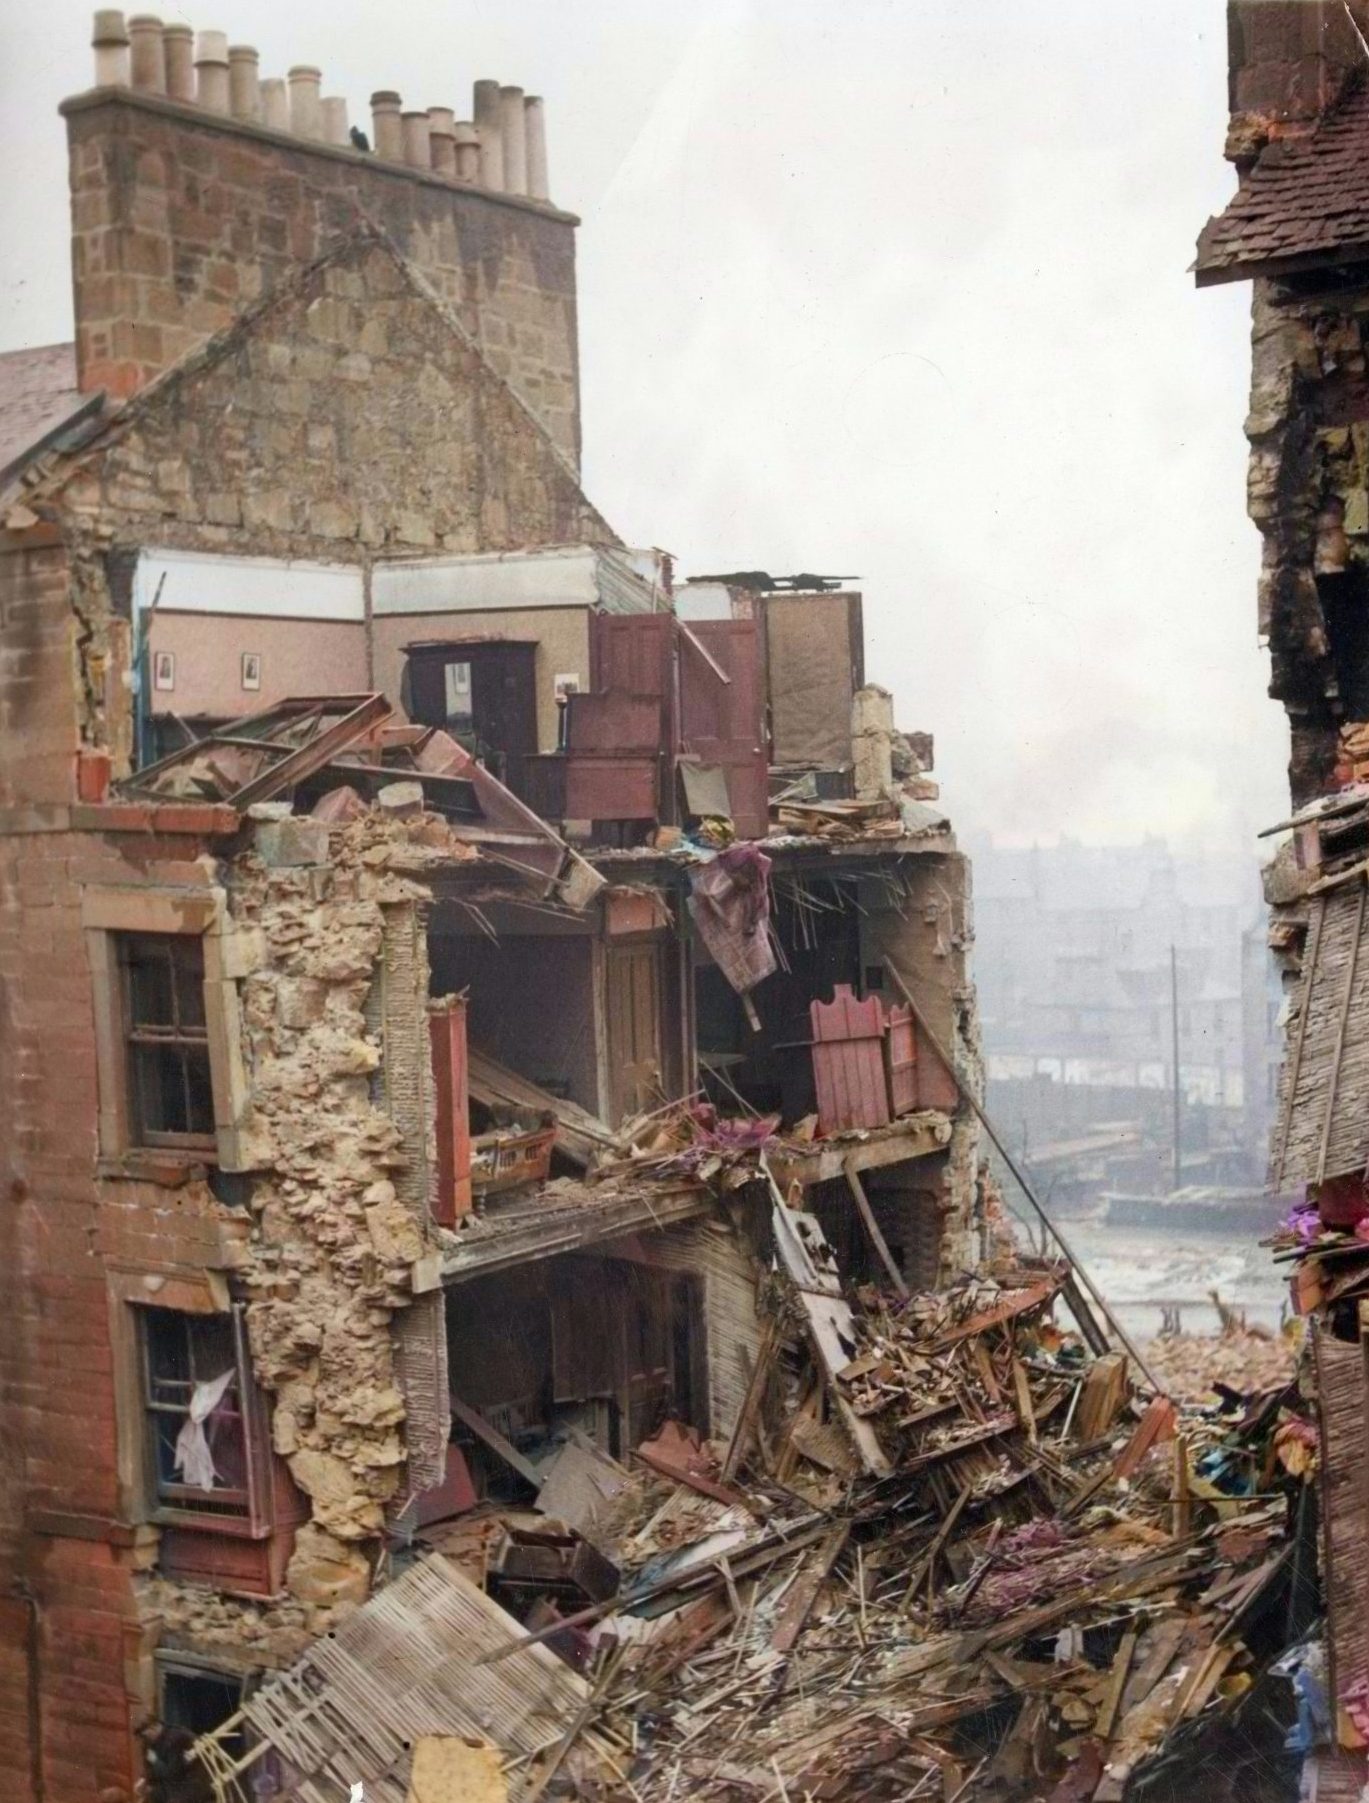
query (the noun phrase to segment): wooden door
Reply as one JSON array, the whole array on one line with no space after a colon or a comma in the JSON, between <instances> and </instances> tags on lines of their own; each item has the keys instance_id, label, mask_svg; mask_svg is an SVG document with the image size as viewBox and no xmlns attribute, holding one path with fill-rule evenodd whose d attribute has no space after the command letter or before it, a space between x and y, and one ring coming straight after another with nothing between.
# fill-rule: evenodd
<instances>
[{"instance_id":1,"label":"wooden door","mask_svg":"<svg viewBox=\"0 0 1369 1803\"><path fill-rule=\"evenodd\" d=\"M762 839L768 831L768 759L765 722L765 688L760 631L754 618L691 623L682 633L679 651L682 746L702 764L716 766L724 771L735 829L739 838ZM719 669L729 680L721 681Z\"/></svg>"},{"instance_id":2,"label":"wooden door","mask_svg":"<svg viewBox=\"0 0 1369 1803\"><path fill-rule=\"evenodd\" d=\"M610 1123L615 1126L632 1114L660 1105L663 1089L661 952L657 942L610 946L605 954L605 975Z\"/></svg>"}]
</instances>

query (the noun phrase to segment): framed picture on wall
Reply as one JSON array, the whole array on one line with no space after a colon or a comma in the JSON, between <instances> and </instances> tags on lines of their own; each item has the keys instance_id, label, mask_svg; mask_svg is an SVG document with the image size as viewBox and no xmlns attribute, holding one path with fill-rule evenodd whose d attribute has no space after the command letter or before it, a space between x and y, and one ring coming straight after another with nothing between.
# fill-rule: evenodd
<instances>
[{"instance_id":1,"label":"framed picture on wall","mask_svg":"<svg viewBox=\"0 0 1369 1803\"><path fill-rule=\"evenodd\" d=\"M243 690L261 690L261 653L243 652L241 658L241 686Z\"/></svg>"},{"instance_id":2,"label":"framed picture on wall","mask_svg":"<svg viewBox=\"0 0 1369 1803\"><path fill-rule=\"evenodd\" d=\"M158 691L172 691L175 686L175 654L169 651L156 651L153 655L153 688Z\"/></svg>"}]
</instances>

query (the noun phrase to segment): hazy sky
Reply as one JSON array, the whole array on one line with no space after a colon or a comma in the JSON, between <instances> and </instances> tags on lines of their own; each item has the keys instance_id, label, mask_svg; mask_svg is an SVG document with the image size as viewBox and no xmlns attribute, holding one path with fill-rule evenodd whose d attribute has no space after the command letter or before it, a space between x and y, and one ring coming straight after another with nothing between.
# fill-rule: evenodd
<instances>
[{"instance_id":1,"label":"hazy sky","mask_svg":"<svg viewBox=\"0 0 1369 1803\"><path fill-rule=\"evenodd\" d=\"M685 573L738 567L858 573L865 593L869 675L896 691L900 725L935 732L943 796L962 829L1016 843L1070 834L1115 842L1158 831L1189 845L1246 846L1283 808L1285 733L1254 633L1258 539L1243 510L1249 289L1195 292L1188 270L1197 229L1234 188L1220 150L1226 112L1222 0L1151 0L1131 8L1089 0L689 0L483 0L479 3L227 0L205 13L164 13L260 46L264 74L315 61L362 121L374 87L468 113L471 80L490 74L546 95L553 197L584 217L579 242L586 488L628 541L670 548ZM67 0L26 8L0 0L0 349L53 341L70 335L65 151L57 101L91 82L90 9Z\"/></svg>"}]
</instances>

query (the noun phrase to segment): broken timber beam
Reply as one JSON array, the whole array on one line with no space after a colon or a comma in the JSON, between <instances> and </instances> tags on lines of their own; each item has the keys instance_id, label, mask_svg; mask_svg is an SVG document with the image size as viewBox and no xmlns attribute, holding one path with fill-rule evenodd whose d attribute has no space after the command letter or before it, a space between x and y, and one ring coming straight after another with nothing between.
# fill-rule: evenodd
<instances>
[{"instance_id":1,"label":"broken timber beam","mask_svg":"<svg viewBox=\"0 0 1369 1803\"><path fill-rule=\"evenodd\" d=\"M808 1324L810 1339L826 1378L829 1395L867 1473L878 1477L889 1476L893 1467L870 1424L855 1412L837 1381L837 1374L850 1362L856 1343L853 1317L832 1269L820 1271L813 1258L813 1247L831 1253L815 1215L789 1208L778 1189L763 1151L758 1160L772 1194L772 1228L780 1263L791 1282Z\"/></svg>"},{"instance_id":2,"label":"broken timber beam","mask_svg":"<svg viewBox=\"0 0 1369 1803\"><path fill-rule=\"evenodd\" d=\"M483 1443L535 1489L541 1491L542 1480L535 1467L480 1413L453 1395L450 1399L452 1413Z\"/></svg>"},{"instance_id":3,"label":"broken timber beam","mask_svg":"<svg viewBox=\"0 0 1369 1803\"><path fill-rule=\"evenodd\" d=\"M867 1233L898 1294L905 1299L911 1294L908 1286L879 1227L867 1195L853 1162L848 1159L845 1168L845 1175Z\"/></svg>"}]
</instances>

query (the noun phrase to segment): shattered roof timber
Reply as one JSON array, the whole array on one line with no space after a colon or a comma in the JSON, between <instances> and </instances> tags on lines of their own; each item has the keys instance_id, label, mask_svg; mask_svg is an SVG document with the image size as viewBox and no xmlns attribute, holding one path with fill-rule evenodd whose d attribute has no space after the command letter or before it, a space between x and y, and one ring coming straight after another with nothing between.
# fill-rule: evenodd
<instances>
[{"instance_id":1,"label":"shattered roof timber","mask_svg":"<svg viewBox=\"0 0 1369 1803\"><path fill-rule=\"evenodd\" d=\"M289 698L260 713L235 721L230 730L211 733L132 775L117 787L125 795L149 796L187 793L177 782L206 783L218 791L213 797L239 809L271 798L321 770L335 757L364 737L393 711L382 693L369 693ZM239 777L251 771L233 787L234 766ZM213 766L216 755L221 759L218 771Z\"/></svg>"}]
</instances>

